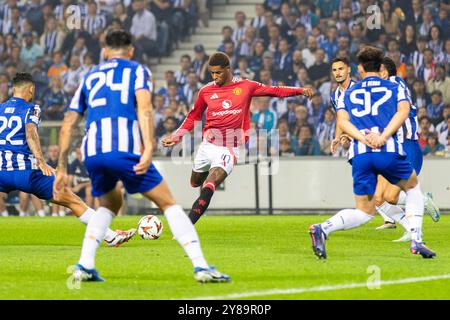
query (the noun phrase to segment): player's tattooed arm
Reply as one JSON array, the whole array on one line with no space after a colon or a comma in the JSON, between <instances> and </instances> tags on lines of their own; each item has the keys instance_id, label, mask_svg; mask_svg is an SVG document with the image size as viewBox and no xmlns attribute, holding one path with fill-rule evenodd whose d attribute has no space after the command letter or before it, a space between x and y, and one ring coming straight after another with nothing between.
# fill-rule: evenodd
<instances>
[{"instance_id":1,"label":"player's tattooed arm","mask_svg":"<svg viewBox=\"0 0 450 320\"><path fill-rule=\"evenodd\" d=\"M36 125L32 123L28 123L26 126L26 138L28 145L34 156L36 160L36 164L41 171L44 175L49 176L54 173L54 169L48 165L47 165L43 154L37 129Z\"/></svg>"},{"instance_id":2,"label":"player's tattooed arm","mask_svg":"<svg viewBox=\"0 0 450 320\"><path fill-rule=\"evenodd\" d=\"M134 168L136 174L144 174L148 169L151 163L152 159L154 128L153 112L153 108L151 100L151 95L150 91L146 90L139 90L135 92L136 96L137 106L137 116L144 146L143 152L141 156L140 161Z\"/></svg>"},{"instance_id":3,"label":"player's tattooed arm","mask_svg":"<svg viewBox=\"0 0 450 320\"><path fill-rule=\"evenodd\" d=\"M58 168L57 166L58 171L63 172L67 172L68 158L72 137L73 132L78 125L81 118L81 115L77 112L68 110L66 113L62 125L60 132L59 139L60 154L58 162Z\"/></svg>"}]
</instances>

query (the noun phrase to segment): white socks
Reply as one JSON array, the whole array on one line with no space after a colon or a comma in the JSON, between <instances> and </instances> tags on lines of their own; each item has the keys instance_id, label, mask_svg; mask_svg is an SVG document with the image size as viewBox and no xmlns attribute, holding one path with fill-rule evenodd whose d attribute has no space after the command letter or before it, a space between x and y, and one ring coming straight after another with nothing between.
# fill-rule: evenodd
<instances>
[{"instance_id":1,"label":"white socks","mask_svg":"<svg viewBox=\"0 0 450 320\"><path fill-rule=\"evenodd\" d=\"M194 226L180 205L174 205L168 208L167 208L164 214L168 222L170 228L174 237L179 243L185 251L192 263L194 267L208 268L208 265L205 259L201 248L200 243L196 230Z\"/></svg>"},{"instance_id":2,"label":"white socks","mask_svg":"<svg viewBox=\"0 0 450 320\"><path fill-rule=\"evenodd\" d=\"M78 217L81 222L86 225L87 225L91 217L96 211L91 208L89 208L79 217ZM104 239L108 241L110 241L118 234L109 228L106 231L105 237Z\"/></svg>"},{"instance_id":3,"label":"white socks","mask_svg":"<svg viewBox=\"0 0 450 320\"><path fill-rule=\"evenodd\" d=\"M95 266L95 257L96 251L99 245L104 238L106 231L109 227L115 214L110 210L104 207L99 207L95 214L92 215L88 222L83 243L81 255L79 262L81 265L87 269L93 269Z\"/></svg>"},{"instance_id":4,"label":"white socks","mask_svg":"<svg viewBox=\"0 0 450 320\"><path fill-rule=\"evenodd\" d=\"M406 203L406 193L402 190L401 190L399 195L399 199L397 203L397 205L405 205Z\"/></svg>"},{"instance_id":5,"label":"white socks","mask_svg":"<svg viewBox=\"0 0 450 320\"><path fill-rule=\"evenodd\" d=\"M397 205L392 205L387 202L385 202L379 207L375 207L377 208L377 212L387 221L397 222L401 224L409 233L410 229L410 228L408 220L405 213L402 208ZM387 217L390 220L386 220Z\"/></svg>"},{"instance_id":6,"label":"white socks","mask_svg":"<svg viewBox=\"0 0 450 320\"><path fill-rule=\"evenodd\" d=\"M329 233L341 230L346 230L358 227L367 223L374 218L370 215L358 209L343 209L323 223L321 225L322 229L328 237Z\"/></svg>"},{"instance_id":7,"label":"white socks","mask_svg":"<svg viewBox=\"0 0 450 320\"><path fill-rule=\"evenodd\" d=\"M418 183L415 187L406 192L406 203L405 210L409 224L411 233L412 239L418 242L422 242L422 225L424 206L424 201L422 193L420 189L420 185Z\"/></svg>"},{"instance_id":8,"label":"white socks","mask_svg":"<svg viewBox=\"0 0 450 320\"><path fill-rule=\"evenodd\" d=\"M3 217L8 217L9 215L8 211L6 210L5 210L1 212L0 215Z\"/></svg>"}]
</instances>

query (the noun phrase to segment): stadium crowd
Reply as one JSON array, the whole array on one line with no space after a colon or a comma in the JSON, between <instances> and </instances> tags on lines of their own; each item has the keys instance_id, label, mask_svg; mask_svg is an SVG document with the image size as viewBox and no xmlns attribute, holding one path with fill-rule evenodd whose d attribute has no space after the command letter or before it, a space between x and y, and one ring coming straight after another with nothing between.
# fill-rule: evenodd
<instances>
[{"instance_id":1,"label":"stadium crowd","mask_svg":"<svg viewBox=\"0 0 450 320\"><path fill-rule=\"evenodd\" d=\"M420 142L425 156L439 156L450 152L450 89L449 66L450 46L448 17L450 5L448 0L437 1L303 0L266 0L255 6L254 18L248 20L246 12L235 12L235 25L222 27L222 40L216 47L230 56L235 75L268 84L313 87L317 91L313 99L295 98L282 99L254 98L252 105L252 128L269 130L278 129L280 137L279 152L281 156L330 155L330 143L334 136L335 115L330 102L330 95L337 85L330 73L330 61L335 57L347 57L351 59L352 77L357 79L356 64L356 52L364 45L369 43L381 48L396 62L399 75L405 79L411 91L414 104L418 107L419 124L422 131ZM67 105L75 91L82 76L103 59L102 53L106 31L123 28L133 33L136 48L135 59L148 65L149 58L168 56L181 40L189 36L198 24L208 25L209 0L124 0L82 1L60 0L4 0L0 6L0 102L8 98L12 76L19 71L31 71L37 84L36 103L41 104L43 120L61 120ZM159 139L177 128L193 105L199 88L211 80L207 67L208 56L202 44L196 44L193 55L185 54L180 58L180 70L168 70L165 74L166 85L156 90L154 98L156 138L154 151L159 155L170 155L170 150L162 149ZM67 28L72 11L66 8L77 3L81 17L80 28ZM373 19L374 12L370 6L378 4L379 16ZM337 156L346 154L343 149Z\"/></svg>"}]
</instances>

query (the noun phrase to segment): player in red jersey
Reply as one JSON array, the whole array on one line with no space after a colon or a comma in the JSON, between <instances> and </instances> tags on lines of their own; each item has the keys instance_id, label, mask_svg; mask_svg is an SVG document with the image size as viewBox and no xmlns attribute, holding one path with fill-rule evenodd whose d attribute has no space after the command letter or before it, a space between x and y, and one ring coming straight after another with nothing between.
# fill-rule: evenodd
<instances>
[{"instance_id":1,"label":"player in red jersey","mask_svg":"<svg viewBox=\"0 0 450 320\"><path fill-rule=\"evenodd\" d=\"M210 57L209 66L213 81L207 84L200 89L194 106L181 126L171 135L162 140L163 147L171 147L180 142L184 134L191 131L197 121L201 121L206 110L206 121L203 130L203 139L195 158L190 181L193 188L202 186L200 197L195 201L189 214L191 221L195 224L208 207L216 186L220 185L231 172L237 161L239 146L245 143L248 139L248 132L250 128L250 106L252 97L264 96L283 97L302 95L311 98L314 92L309 88L267 86L260 83L232 76L229 57L220 51Z\"/></svg>"}]
</instances>

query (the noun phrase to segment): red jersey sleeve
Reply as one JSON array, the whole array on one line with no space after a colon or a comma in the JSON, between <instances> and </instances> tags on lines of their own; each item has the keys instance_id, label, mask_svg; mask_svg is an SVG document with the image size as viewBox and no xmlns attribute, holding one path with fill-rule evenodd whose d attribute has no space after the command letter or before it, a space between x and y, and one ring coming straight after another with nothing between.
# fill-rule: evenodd
<instances>
[{"instance_id":1,"label":"red jersey sleeve","mask_svg":"<svg viewBox=\"0 0 450 320\"><path fill-rule=\"evenodd\" d=\"M303 88L292 87L282 86L268 86L258 82L253 81L249 81L253 90L252 96L268 96L284 98L285 97L293 96L302 94L303 90Z\"/></svg>"},{"instance_id":2,"label":"red jersey sleeve","mask_svg":"<svg viewBox=\"0 0 450 320\"><path fill-rule=\"evenodd\" d=\"M190 111L180 127L171 135L172 139L179 140L188 132L193 130L196 121L201 121L203 114L207 107L207 105L205 101L201 90L200 90L196 101L193 107Z\"/></svg>"}]
</instances>

